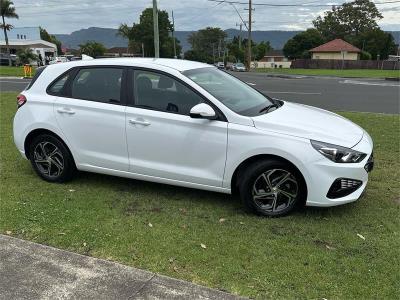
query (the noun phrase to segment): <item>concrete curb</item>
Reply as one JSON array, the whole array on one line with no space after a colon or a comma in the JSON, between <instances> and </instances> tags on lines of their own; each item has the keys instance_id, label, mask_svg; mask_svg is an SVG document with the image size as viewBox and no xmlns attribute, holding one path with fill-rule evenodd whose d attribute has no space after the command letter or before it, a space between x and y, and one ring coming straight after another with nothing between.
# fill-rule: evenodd
<instances>
[{"instance_id":1,"label":"concrete curb","mask_svg":"<svg viewBox=\"0 0 400 300\"><path fill-rule=\"evenodd\" d=\"M0 234L0 299L7 299L149 299L220 299L224 300L245 299L220 291L204 287L184 281L171 278L135 268L104 260L78 254Z\"/></svg>"},{"instance_id":2,"label":"concrete curb","mask_svg":"<svg viewBox=\"0 0 400 300\"><path fill-rule=\"evenodd\" d=\"M23 79L29 80L33 79L28 77L24 77L8 76L0 76L0 80L5 79L5 80L10 79Z\"/></svg>"},{"instance_id":3,"label":"concrete curb","mask_svg":"<svg viewBox=\"0 0 400 300\"><path fill-rule=\"evenodd\" d=\"M385 80L390 81L400 81L400 77L386 77Z\"/></svg>"},{"instance_id":4,"label":"concrete curb","mask_svg":"<svg viewBox=\"0 0 400 300\"><path fill-rule=\"evenodd\" d=\"M385 78L367 77L359 77L343 76L321 75L310 75L290 74L269 73L260 72L256 72L254 71L250 73L255 73L264 74L268 77L277 78L294 79L309 78L334 79L347 79L368 80L380 81L389 80L395 80L399 82L400 78L392 77Z\"/></svg>"}]
</instances>

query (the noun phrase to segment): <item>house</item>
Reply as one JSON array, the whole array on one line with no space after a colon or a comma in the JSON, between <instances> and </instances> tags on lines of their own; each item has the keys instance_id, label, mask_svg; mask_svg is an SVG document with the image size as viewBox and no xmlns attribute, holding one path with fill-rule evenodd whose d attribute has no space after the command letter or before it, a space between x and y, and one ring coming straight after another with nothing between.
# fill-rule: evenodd
<instances>
[{"instance_id":1,"label":"house","mask_svg":"<svg viewBox=\"0 0 400 300\"><path fill-rule=\"evenodd\" d=\"M361 51L360 49L341 39L336 39L331 41L314 48L308 51L312 54L312 59L323 59L344 60L358 60L360 55Z\"/></svg>"},{"instance_id":2,"label":"house","mask_svg":"<svg viewBox=\"0 0 400 300\"><path fill-rule=\"evenodd\" d=\"M16 54L19 49L31 48L35 54L39 55L40 54L44 60L46 56L49 57L53 57L57 56L57 47L55 44L45 41L40 38L40 31L39 27L21 27L19 28L13 28L7 32L11 54ZM4 33L1 29L0 34L0 53L7 53L7 51Z\"/></svg>"},{"instance_id":3,"label":"house","mask_svg":"<svg viewBox=\"0 0 400 300\"><path fill-rule=\"evenodd\" d=\"M291 62L283 53L283 50L272 50L268 52L267 52L264 57L259 60L258 62L254 62L254 66L255 65L259 68L290 68Z\"/></svg>"},{"instance_id":4,"label":"house","mask_svg":"<svg viewBox=\"0 0 400 300\"><path fill-rule=\"evenodd\" d=\"M114 48L107 49L107 50L104 55L104 56L113 57L140 57L143 55L141 54L132 54L128 47L112 47Z\"/></svg>"}]
</instances>

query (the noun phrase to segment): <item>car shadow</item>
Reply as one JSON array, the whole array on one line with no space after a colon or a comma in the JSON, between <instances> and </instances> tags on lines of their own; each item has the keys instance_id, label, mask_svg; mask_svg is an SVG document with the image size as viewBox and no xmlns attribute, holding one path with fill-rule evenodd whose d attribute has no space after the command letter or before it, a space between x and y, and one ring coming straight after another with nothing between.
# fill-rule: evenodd
<instances>
[{"instance_id":1,"label":"car shadow","mask_svg":"<svg viewBox=\"0 0 400 300\"><path fill-rule=\"evenodd\" d=\"M241 202L239 196L189 188L158 183L127 178L80 171L72 182L79 182L88 185L97 185L101 183L103 187L106 187L114 191L134 195L148 195L147 197L154 199L166 199L170 198L176 201L182 201L182 206L189 205L196 205L196 203L201 203L201 205L216 205L230 213L241 215L247 215L252 214L245 210L244 206ZM333 216L337 217L349 214L354 214L353 210L359 205L357 200L357 202L331 207L308 207L303 205L299 207L290 216L302 218L322 218L328 216ZM136 202L141 200L135 198ZM364 194L360 200L365 197Z\"/></svg>"}]
</instances>

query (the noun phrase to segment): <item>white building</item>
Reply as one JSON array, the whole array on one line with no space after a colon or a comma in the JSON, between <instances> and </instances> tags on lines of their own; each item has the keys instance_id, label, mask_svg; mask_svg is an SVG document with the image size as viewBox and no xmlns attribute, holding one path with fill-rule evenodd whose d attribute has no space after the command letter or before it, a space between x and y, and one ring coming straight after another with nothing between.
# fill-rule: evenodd
<instances>
[{"instance_id":1,"label":"white building","mask_svg":"<svg viewBox=\"0 0 400 300\"><path fill-rule=\"evenodd\" d=\"M11 54L16 54L19 49L31 48L35 54L42 56L43 62L46 57L53 57L57 56L57 47L55 44L45 41L40 38L40 31L39 27L22 27L18 28L14 28L7 32ZM4 33L1 29L0 34L0 53L7 53L6 43L5 40Z\"/></svg>"}]
</instances>

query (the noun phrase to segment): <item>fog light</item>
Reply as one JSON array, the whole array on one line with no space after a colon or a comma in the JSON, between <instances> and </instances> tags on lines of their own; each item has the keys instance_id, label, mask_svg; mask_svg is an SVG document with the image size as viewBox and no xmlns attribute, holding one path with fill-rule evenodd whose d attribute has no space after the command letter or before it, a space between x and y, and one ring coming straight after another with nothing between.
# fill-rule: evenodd
<instances>
[{"instance_id":1,"label":"fog light","mask_svg":"<svg viewBox=\"0 0 400 300\"><path fill-rule=\"evenodd\" d=\"M327 194L327 198L333 199L343 197L348 195L355 191L362 185L362 181L354 179L344 178L339 178L334 181Z\"/></svg>"}]
</instances>

